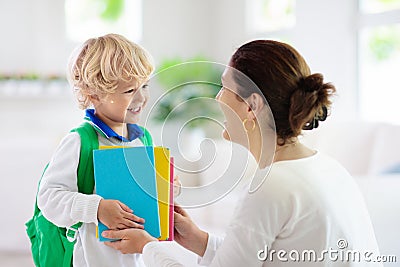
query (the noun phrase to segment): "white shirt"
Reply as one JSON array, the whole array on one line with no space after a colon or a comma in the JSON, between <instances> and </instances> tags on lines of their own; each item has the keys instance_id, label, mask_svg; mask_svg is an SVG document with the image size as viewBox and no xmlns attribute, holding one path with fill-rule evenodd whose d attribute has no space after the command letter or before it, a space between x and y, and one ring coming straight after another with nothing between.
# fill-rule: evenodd
<instances>
[{"instance_id":1,"label":"white shirt","mask_svg":"<svg viewBox=\"0 0 400 267\"><path fill-rule=\"evenodd\" d=\"M79 161L80 149L80 137L78 133L74 132L69 134L62 140L53 156L41 181L37 198L38 206L46 218L58 226L63 227L68 227L73 225L78 222L84 222L80 228L73 254L73 266L78 267L83 267L138 266L144 266L142 258L140 254L126 255L105 245L96 238L96 227L98 223L97 214L98 207L101 197L95 194L89 195L78 193L77 182L77 169ZM122 143L116 138L107 138L102 135L98 134L99 145L113 145L136 146L143 145L139 139L126 143Z\"/></svg>"},{"instance_id":2,"label":"white shirt","mask_svg":"<svg viewBox=\"0 0 400 267\"><path fill-rule=\"evenodd\" d=\"M354 180L344 168L334 160L323 154L318 153L310 157L296 160L275 162L272 166L269 175L260 188L255 193L247 193L239 202L235 214L224 239L210 235L205 254L200 260L200 265L215 266L326 266L383 266L377 263L367 263L366 260L379 256L379 252L369 215L362 196ZM180 266L173 257L156 242L151 242L143 248L143 255L146 266ZM361 257L358 264L358 256L352 256L353 252ZM369 258L364 258L366 252ZM308 260L309 253L312 261Z\"/></svg>"}]
</instances>

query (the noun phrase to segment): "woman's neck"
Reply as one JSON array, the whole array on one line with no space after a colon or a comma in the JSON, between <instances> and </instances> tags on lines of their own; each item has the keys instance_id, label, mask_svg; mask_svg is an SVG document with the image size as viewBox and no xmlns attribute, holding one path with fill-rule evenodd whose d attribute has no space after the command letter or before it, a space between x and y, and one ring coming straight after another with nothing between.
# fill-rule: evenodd
<instances>
[{"instance_id":1,"label":"woman's neck","mask_svg":"<svg viewBox=\"0 0 400 267\"><path fill-rule=\"evenodd\" d=\"M254 131L249 133L248 134L249 145L248 149L255 159L261 169L262 169L271 164L273 159L274 154L275 142L276 142L274 136L276 135L272 132L267 131L263 134L259 131L259 127L256 127Z\"/></svg>"},{"instance_id":2,"label":"woman's neck","mask_svg":"<svg viewBox=\"0 0 400 267\"><path fill-rule=\"evenodd\" d=\"M273 163L274 162L290 160L295 160L312 156L317 152L311 149L299 142L296 137L296 141L290 142L283 145L277 145L275 152Z\"/></svg>"},{"instance_id":3,"label":"woman's neck","mask_svg":"<svg viewBox=\"0 0 400 267\"><path fill-rule=\"evenodd\" d=\"M282 161L287 160L294 160L309 157L315 154L316 152L299 142L297 138L288 141L283 145L277 144L276 139L267 134L261 135L259 131L257 133L256 131L249 135L249 150L258 163L259 167L262 169L270 165L274 162Z\"/></svg>"}]
</instances>

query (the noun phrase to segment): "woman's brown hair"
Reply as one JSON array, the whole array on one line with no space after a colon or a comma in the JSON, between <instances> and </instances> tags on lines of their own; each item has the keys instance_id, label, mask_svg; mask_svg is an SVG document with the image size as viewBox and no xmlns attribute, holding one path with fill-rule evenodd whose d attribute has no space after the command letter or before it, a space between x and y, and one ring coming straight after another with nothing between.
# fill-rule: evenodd
<instances>
[{"instance_id":1,"label":"woman's brown hair","mask_svg":"<svg viewBox=\"0 0 400 267\"><path fill-rule=\"evenodd\" d=\"M302 129L309 130L318 127L318 121L326 120L327 112L331 104L330 97L336 90L332 84L328 83L324 83L322 73L311 74L310 69L304 59L294 48L287 44L270 40L256 40L245 44L238 49L231 58L230 62L230 66L238 70L249 77L257 86L262 92L270 107L274 117L275 125L280 144L285 144L288 140L301 134ZM257 92L247 87L239 87L238 95L244 99L248 98L252 94Z\"/></svg>"}]
</instances>

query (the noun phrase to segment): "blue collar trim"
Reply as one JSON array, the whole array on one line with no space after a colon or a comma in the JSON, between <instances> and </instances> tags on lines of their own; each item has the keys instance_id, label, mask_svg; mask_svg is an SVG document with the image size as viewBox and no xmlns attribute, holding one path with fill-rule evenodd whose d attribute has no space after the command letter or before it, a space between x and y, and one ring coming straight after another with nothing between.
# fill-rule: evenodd
<instances>
[{"instance_id":1,"label":"blue collar trim","mask_svg":"<svg viewBox=\"0 0 400 267\"><path fill-rule=\"evenodd\" d=\"M124 137L119 135L113 130L105 123L99 118L95 115L95 110L93 109L87 109L85 113L85 119L93 123L94 126L99 130L108 138L114 137L121 141L125 142L129 142L134 140L144 135L144 133L142 129L136 124L127 124L128 134L128 139Z\"/></svg>"}]
</instances>

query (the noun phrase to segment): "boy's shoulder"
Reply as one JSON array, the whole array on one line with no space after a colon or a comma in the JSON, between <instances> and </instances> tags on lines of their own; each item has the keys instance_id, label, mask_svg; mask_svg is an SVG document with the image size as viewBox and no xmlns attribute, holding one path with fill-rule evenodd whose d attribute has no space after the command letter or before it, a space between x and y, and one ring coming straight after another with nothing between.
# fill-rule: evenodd
<instances>
[{"instance_id":1,"label":"boy's shoulder","mask_svg":"<svg viewBox=\"0 0 400 267\"><path fill-rule=\"evenodd\" d=\"M82 124L72 129L63 137L59 143L57 150L62 150L66 149L71 150L80 150L82 145L84 146L88 146L93 149L96 149L96 145L98 148L98 136L96 130L88 123L82 123Z\"/></svg>"},{"instance_id":2,"label":"boy's shoulder","mask_svg":"<svg viewBox=\"0 0 400 267\"><path fill-rule=\"evenodd\" d=\"M81 155L86 152L91 153L92 150L100 148L99 147L98 135L97 133L93 126L88 122L83 122L82 124L75 128L71 130L71 133L78 133L79 135L80 142L81 148Z\"/></svg>"}]
</instances>

